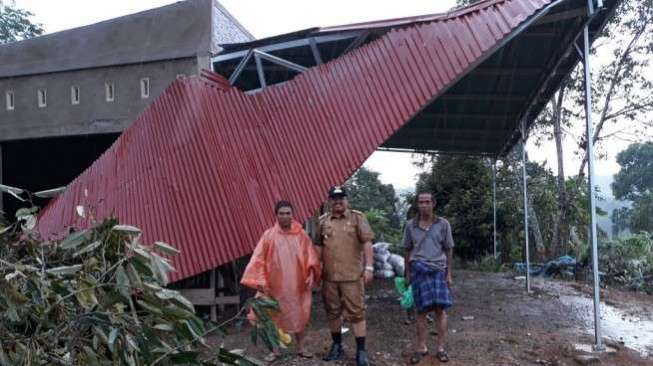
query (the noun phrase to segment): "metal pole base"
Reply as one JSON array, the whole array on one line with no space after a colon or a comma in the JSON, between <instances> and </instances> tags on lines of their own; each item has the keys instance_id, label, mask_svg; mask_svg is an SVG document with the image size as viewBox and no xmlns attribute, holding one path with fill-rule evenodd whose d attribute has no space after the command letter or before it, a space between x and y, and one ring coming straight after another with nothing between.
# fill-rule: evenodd
<instances>
[{"instance_id":1,"label":"metal pole base","mask_svg":"<svg viewBox=\"0 0 653 366\"><path fill-rule=\"evenodd\" d=\"M605 345L601 344L595 344L593 345L592 346L592 351L596 353L603 353L607 351L607 349Z\"/></svg>"}]
</instances>

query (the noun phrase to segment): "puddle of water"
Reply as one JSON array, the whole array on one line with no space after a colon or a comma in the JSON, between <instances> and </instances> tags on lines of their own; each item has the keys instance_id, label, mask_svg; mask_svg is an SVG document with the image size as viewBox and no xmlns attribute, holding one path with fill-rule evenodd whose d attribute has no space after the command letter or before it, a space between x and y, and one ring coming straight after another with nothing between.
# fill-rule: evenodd
<instances>
[{"instance_id":1,"label":"puddle of water","mask_svg":"<svg viewBox=\"0 0 653 366\"><path fill-rule=\"evenodd\" d=\"M644 357L653 356L653 321L642 319L639 317L629 315L619 309L601 302L601 328L603 336L624 343L626 347L636 350ZM576 296L563 296L559 298L563 303L572 308L572 312L583 322L586 331L590 334L594 335L594 326L593 299Z\"/></svg>"},{"instance_id":2,"label":"puddle of water","mask_svg":"<svg viewBox=\"0 0 653 366\"><path fill-rule=\"evenodd\" d=\"M574 347L577 351L580 351L588 353L594 353L593 345L589 344L575 344ZM615 353L617 350L613 348L609 347L606 347L605 352L610 353Z\"/></svg>"}]
</instances>

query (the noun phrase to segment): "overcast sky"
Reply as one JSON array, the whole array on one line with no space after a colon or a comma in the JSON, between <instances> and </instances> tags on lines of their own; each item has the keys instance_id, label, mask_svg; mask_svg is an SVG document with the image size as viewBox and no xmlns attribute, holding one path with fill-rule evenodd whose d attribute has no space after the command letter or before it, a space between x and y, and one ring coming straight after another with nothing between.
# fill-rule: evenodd
<instances>
[{"instance_id":1,"label":"overcast sky","mask_svg":"<svg viewBox=\"0 0 653 366\"><path fill-rule=\"evenodd\" d=\"M327 26L382 19L444 12L456 5L454 0L329 0L222 0L221 2L255 37L260 38L316 26ZM48 33L90 24L116 17L173 3L168 0L114 0L110 1L88 0L14 0L18 7L27 9L35 14L35 20L43 25ZM368 159L366 166L381 173L381 179L386 183L392 183L397 188L413 188L418 170L411 164L411 154L401 153L377 152ZM603 150L608 158L597 161L596 172L600 175L611 175L617 172L619 168L614 159L616 153L624 149L629 143L617 140ZM572 175L577 173L580 160L573 154L575 137L583 132L581 123L565 138L566 152L566 173ZM536 148L531 142L528 147L531 158L538 161L547 161L548 166L555 170L555 147L552 142Z\"/></svg>"}]
</instances>

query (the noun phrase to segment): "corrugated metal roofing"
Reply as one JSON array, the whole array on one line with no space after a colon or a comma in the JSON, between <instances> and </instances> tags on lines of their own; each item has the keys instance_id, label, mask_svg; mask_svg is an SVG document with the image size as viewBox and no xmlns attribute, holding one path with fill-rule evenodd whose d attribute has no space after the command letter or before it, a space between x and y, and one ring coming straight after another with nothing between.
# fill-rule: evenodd
<instances>
[{"instance_id":1,"label":"corrugated metal roofing","mask_svg":"<svg viewBox=\"0 0 653 366\"><path fill-rule=\"evenodd\" d=\"M61 232L68 226L83 227L89 223L76 216L74 208L78 204L90 208L98 219L114 214L123 222L142 227L145 241L163 240L179 248L183 253L173 261L178 271L172 278L178 280L198 274L251 252L259 236L274 221L273 206L278 199L288 199L294 203L297 219L304 220L316 211L330 185L343 182L380 145L439 95L522 23L553 0L507 0L487 2L449 16L392 29L382 37L331 62L308 70L287 83L275 85L251 96L231 87L218 75L174 82L94 164L71 184L65 194L52 202L41 214L39 229L43 235Z\"/></svg>"}]
</instances>

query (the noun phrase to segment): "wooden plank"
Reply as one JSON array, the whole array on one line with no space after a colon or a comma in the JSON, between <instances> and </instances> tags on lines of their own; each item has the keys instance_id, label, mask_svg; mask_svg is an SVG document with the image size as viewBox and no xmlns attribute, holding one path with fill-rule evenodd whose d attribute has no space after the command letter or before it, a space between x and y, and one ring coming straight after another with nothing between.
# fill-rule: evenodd
<instances>
[{"instance_id":1,"label":"wooden plank","mask_svg":"<svg viewBox=\"0 0 653 366\"><path fill-rule=\"evenodd\" d=\"M224 305L239 305L240 303L240 296L221 296L215 298L215 303L219 305L221 304Z\"/></svg>"},{"instance_id":2,"label":"wooden plank","mask_svg":"<svg viewBox=\"0 0 653 366\"><path fill-rule=\"evenodd\" d=\"M222 297L224 292L224 279L221 272L216 269L215 273L217 277L217 286L220 291L219 297ZM225 309L224 303L220 303L218 307L220 313L224 313Z\"/></svg>"},{"instance_id":3,"label":"wooden plank","mask_svg":"<svg viewBox=\"0 0 653 366\"><path fill-rule=\"evenodd\" d=\"M199 305L203 306L207 305L211 305L215 303L215 294L213 289L184 289L180 290L180 293L195 305Z\"/></svg>"},{"instance_id":4,"label":"wooden plank","mask_svg":"<svg viewBox=\"0 0 653 366\"><path fill-rule=\"evenodd\" d=\"M184 296L195 305L200 306L223 305L236 305L240 304L240 296L237 295L233 296L222 296L216 297L210 289L185 289L180 291L183 296Z\"/></svg>"}]
</instances>

